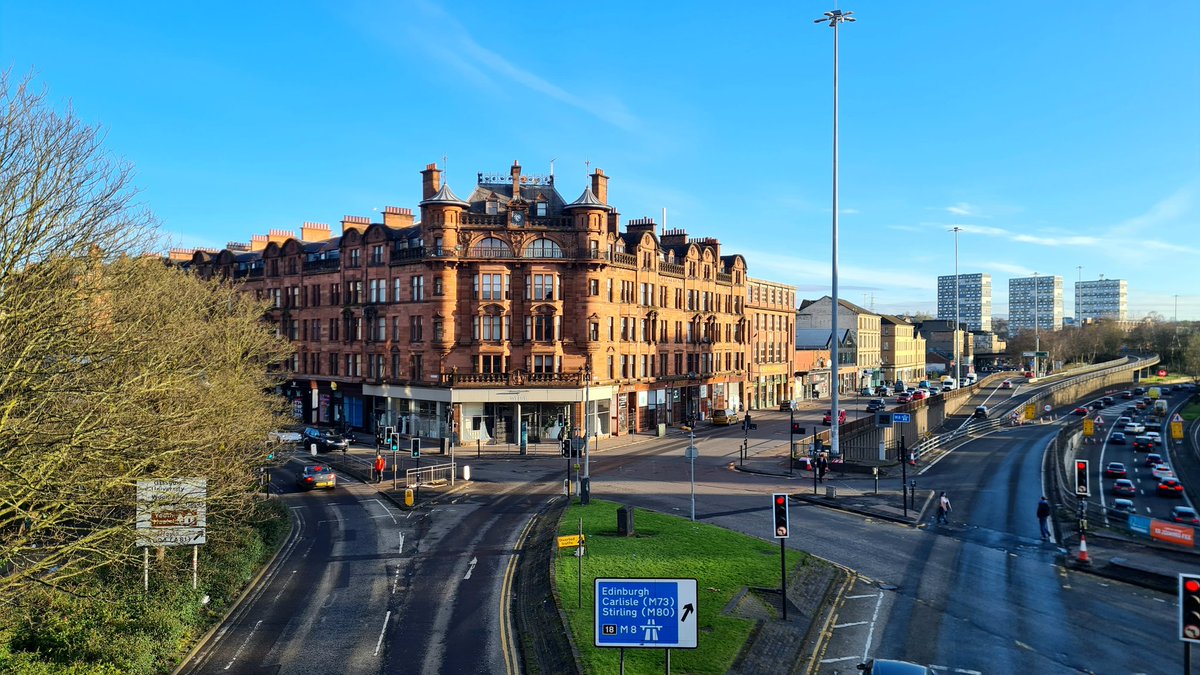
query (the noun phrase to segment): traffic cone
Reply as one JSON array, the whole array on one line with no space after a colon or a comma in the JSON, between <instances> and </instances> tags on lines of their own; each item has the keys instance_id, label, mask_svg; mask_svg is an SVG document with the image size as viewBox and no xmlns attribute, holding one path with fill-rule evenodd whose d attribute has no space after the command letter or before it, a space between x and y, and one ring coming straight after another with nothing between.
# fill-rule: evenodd
<instances>
[{"instance_id":1,"label":"traffic cone","mask_svg":"<svg viewBox=\"0 0 1200 675\"><path fill-rule=\"evenodd\" d=\"M1080 539L1078 562L1081 563L1090 563L1090 559L1088 554L1085 536L1081 532Z\"/></svg>"}]
</instances>

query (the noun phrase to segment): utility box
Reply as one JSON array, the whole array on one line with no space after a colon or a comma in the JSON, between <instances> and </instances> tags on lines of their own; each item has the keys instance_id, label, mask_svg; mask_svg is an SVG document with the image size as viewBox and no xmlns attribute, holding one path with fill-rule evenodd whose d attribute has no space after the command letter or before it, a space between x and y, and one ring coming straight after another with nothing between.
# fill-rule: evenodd
<instances>
[{"instance_id":1,"label":"utility box","mask_svg":"<svg viewBox=\"0 0 1200 675\"><path fill-rule=\"evenodd\" d=\"M826 497L831 499L837 497L837 492L836 487L832 485L828 485L826 488Z\"/></svg>"},{"instance_id":2,"label":"utility box","mask_svg":"<svg viewBox=\"0 0 1200 675\"><path fill-rule=\"evenodd\" d=\"M617 510L617 528L619 536L635 536L634 508L623 506Z\"/></svg>"},{"instance_id":3,"label":"utility box","mask_svg":"<svg viewBox=\"0 0 1200 675\"><path fill-rule=\"evenodd\" d=\"M666 423L658 423L657 426L657 436L661 438L661 437L665 437L666 433Z\"/></svg>"}]
</instances>

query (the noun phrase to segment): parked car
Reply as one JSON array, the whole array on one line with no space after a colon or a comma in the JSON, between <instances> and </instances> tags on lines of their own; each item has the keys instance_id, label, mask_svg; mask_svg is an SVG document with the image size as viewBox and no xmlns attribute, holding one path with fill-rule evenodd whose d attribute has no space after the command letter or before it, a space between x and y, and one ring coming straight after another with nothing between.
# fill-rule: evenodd
<instances>
[{"instance_id":1,"label":"parked car","mask_svg":"<svg viewBox=\"0 0 1200 675\"><path fill-rule=\"evenodd\" d=\"M1126 435L1122 432L1113 432L1108 440L1110 444L1118 445L1122 445L1126 444Z\"/></svg>"},{"instance_id":2,"label":"parked car","mask_svg":"<svg viewBox=\"0 0 1200 675\"><path fill-rule=\"evenodd\" d=\"M1105 469L1105 477L1112 478L1126 478L1127 472L1125 465L1120 462L1110 462Z\"/></svg>"},{"instance_id":3,"label":"parked car","mask_svg":"<svg viewBox=\"0 0 1200 675\"><path fill-rule=\"evenodd\" d=\"M1143 451L1147 451L1155 447L1155 444L1149 436L1139 435L1134 437L1133 446L1134 451L1142 450Z\"/></svg>"},{"instance_id":4,"label":"parked car","mask_svg":"<svg viewBox=\"0 0 1200 675\"><path fill-rule=\"evenodd\" d=\"M1143 463L1145 466L1149 466L1153 467L1164 462L1160 454L1156 453L1147 454Z\"/></svg>"},{"instance_id":5,"label":"parked car","mask_svg":"<svg viewBox=\"0 0 1200 675\"><path fill-rule=\"evenodd\" d=\"M988 419L988 409L986 405L981 405L976 407L973 414L973 417L981 419Z\"/></svg>"},{"instance_id":6,"label":"parked car","mask_svg":"<svg viewBox=\"0 0 1200 675\"><path fill-rule=\"evenodd\" d=\"M1114 481L1112 488L1112 493L1116 495L1136 495L1136 487L1130 479L1125 478L1121 478Z\"/></svg>"},{"instance_id":7,"label":"parked car","mask_svg":"<svg viewBox=\"0 0 1200 675\"><path fill-rule=\"evenodd\" d=\"M1161 496L1182 498L1183 494L1183 485L1175 478L1164 478L1159 481L1157 488L1157 493Z\"/></svg>"},{"instance_id":8,"label":"parked car","mask_svg":"<svg viewBox=\"0 0 1200 675\"><path fill-rule=\"evenodd\" d=\"M1184 506L1174 506L1170 517L1173 522L1184 523L1194 525L1200 524L1200 518L1192 507Z\"/></svg>"},{"instance_id":9,"label":"parked car","mask_svg":"<svg viewBox=\"0 0 1200 675\"><path fill-rule=\"evenodd\" d=\"M787 400L779 402L779 411L791 411L795 409L795 405L794 401Z\"/></svg>"},{"instance_id":10,"label":"parked car","mask_svg":"<svg viewBox=\"0 0 1200 675\"><path fill-rule=\"evenodd\" d=\"M727 410L718 410L713 413L711 420L712 425L727 426L739 423L739 417L737 411Z\"/></svg>"},{"instance_id":11,"label":"parked car","mask_svg":"<svg viewBox=\"0 0 1200 675\"><path fill-rule=\"evenodd\" d=\"M1130 515L1136 512L1135 504L1129 499L1119 498L1114 500L1112 504L1108 509L1109 517L1120 520L1127 520Z\"/></svg>"},{"instance_id":12,"label":"parked car","mask_svg":"<svg viewBox=\"0 0 1200 675\"><path fill-rule=\"evenodd\" d=\"M1011 380L1005 379L1007 380L1002 381L1000 388L1003 389L1013 389L1013 384Z\"/></svg>"},{"instance_id":13,"label":"parked car","mask_svg":"<svg viewBox=\"0 0 1200 675\"><path fill-rule=\"evenodd\" d=\"M838 410L838 425L845 424L846 420L846 410L843 408ZM832 410L826 410L822 422L823 425L831 426Z\"/></svg>"},{"instance_id":14,"label":"parked car","mask_svg":"<svg viewBox=\"0 0 1200 675\"><path fill-rule=\"evenodd\" d=\"M880 410L886 409L886 404L884 400L879 398L875 398L868 402L866 409L869 412L874 412Z\"/></svg>"},{"instance_id":15,"label":"parked car","mask_svg":"<svg viewBox=\"0 0 1200 675\"><path fill-rule=\"evenodd\" d=\"M302 489L310 489L321 488L336 489L336 475L330 467L323 465L306 465L301 468L297 475L297 485Z\"/></svg>"},{"instance_id":16,"label":"parked car","mask_svg":"<svg viewBox=\"0 0 1200 675\"><path fill-rule=\"evenodd\" d=\"M348 448L349 442L339 433L333 430L314 427L306 427L302 433L302 441L305 451L315 445L318 452L343 451Z\"/></svg>"}]
</instances>

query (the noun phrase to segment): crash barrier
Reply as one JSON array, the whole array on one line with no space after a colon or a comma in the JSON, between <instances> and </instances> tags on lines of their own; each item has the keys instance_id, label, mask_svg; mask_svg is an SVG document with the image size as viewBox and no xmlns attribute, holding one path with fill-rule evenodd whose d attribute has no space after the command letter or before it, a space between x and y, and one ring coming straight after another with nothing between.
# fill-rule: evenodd
<instances>
[{"instance_id":1,"label":"crash barrier","mask_svg":"<svg viewBox=\"0 0 1200 675\"><path fill-rule=\"evenodd\" d=\"M407 487L411 488L423 485L439 484L448 482L453 484L455 480L455 463L446 463L419 467L406 470L405 477L405 483Z\"/></svg>"}]
</instances>

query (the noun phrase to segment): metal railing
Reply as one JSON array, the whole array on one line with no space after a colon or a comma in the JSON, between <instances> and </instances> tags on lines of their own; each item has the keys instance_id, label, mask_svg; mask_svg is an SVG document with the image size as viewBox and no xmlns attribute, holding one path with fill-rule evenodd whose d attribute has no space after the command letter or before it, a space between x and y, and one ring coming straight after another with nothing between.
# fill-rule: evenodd
<instances>
[{"instance_id":1,"label":"metal railing","mask_svg":"<svg viewBox=\"0 0 1200 675\"><path fill-rule=\"evenodd\" d=\"M423 485L430 485L448 482L454 485L455 475L455 462L431 465L406 470L405 477L405 483L408 488L413 488Z\"/></svg>"}]
</instances>

